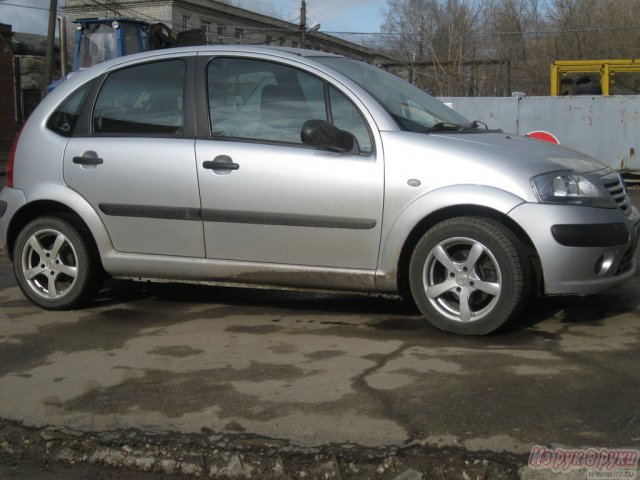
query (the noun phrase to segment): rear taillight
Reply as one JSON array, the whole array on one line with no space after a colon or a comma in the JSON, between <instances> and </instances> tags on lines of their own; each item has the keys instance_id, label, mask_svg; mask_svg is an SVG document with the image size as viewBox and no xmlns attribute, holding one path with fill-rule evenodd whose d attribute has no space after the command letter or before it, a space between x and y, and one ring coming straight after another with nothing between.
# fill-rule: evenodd
<instances>
[{"instance_id":1,"label":"rear taillight","mask_svg":"<svg viewBox=\"0 0 640 480\"><path fill-rule=\"evenodd\" d=\"M14 169L15 155L22 128L21 127L14 139L9 155L6 171L6 186L13 189L13 173Z\"/></svg>"}]
</instances>

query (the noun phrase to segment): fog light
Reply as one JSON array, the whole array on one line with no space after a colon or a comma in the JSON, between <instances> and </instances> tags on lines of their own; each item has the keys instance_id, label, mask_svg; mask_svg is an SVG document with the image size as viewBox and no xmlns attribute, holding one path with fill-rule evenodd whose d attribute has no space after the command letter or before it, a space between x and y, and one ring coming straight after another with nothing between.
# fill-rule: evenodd
<instances>
[{"instance_id":1,"label":"fog light","mask_svg":"<svg viewBox=\"0 0 640 480\"><path fill-rule=\"evenodd\" d=\"M608 252L598 258L595 264L594 268L594 272L598 275L603 275L607 274L610 270L613 264L614 258L614 253Z\"/></svg>"}]
</instances>

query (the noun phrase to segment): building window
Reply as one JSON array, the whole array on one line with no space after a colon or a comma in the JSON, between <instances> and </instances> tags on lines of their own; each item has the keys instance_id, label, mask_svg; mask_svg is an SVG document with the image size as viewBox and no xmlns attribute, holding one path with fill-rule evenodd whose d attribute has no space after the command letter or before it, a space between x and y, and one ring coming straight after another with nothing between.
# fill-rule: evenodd
<instances>
[{"instance_id":1,"label":"building window","mask_svg":"<svg viewBox=\"0 0 640 480\"><path fill-rule=\"evenodd\" d=\"M237 44L241 44L243 40L243 36L244 34L243 29L239 28L236 28L235 31L235 39Z\"/></svg>"},{"instance_id":2,"label":"building window","mask_svg":"<svg viewBox=\"0 0 640 480\"><path fill-rule=\"evenodd\" d=\"M182 30L184 31L189 29L190 23L190 17L185 15L183 15L182 18Z\"/></svg>"},{"instance_id":3,"label":"building window","mask_svg":"<svg viewBox=\"0 0 640 480\"><path fill-rule=\"evenodd\" d=\"M273 42L273 37L269 35L266 36L265 44L267 45L271 45Z\"/></svg>"},{"instance_id":4,"label":"building window","mask_svg":"<svg viewBox=\"0 0 640 480\"><path fill-rule=\"evenodd\" d=\"M206 43L209 43L209 35L211 31L211 23L207 21L201 20L201 29L205 37L206 41Z\"/></svg>"},{"instance_id":5,"label":"building window","mask_svg":"<svg viewBox=\"0 0 640 480\"><path fill-rule=\"evenodd\" d=\"M294 41L292 41L291 45L293 48L297 48L298 47L298 43Z\"/></svg>"},{"instance_id":6,"label":"building window","mask_svg":"<svg viewBox=\"0 0 640 480\"><path fill-rule=\"evenodd\" d=\"M281 46L285 46L286 44L286 43L285 39L281 38L279 41L279 45Z\"/></svg>"}]
</instances>

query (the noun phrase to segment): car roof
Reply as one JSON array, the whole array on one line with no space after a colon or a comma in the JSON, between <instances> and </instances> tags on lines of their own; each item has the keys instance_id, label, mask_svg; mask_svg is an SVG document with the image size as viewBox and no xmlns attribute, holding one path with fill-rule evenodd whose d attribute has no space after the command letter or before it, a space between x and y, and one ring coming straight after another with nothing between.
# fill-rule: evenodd
<instances>
[{"instance_id":1,"label":"car roof","mask_svg":"<svg viewBox=\"0 0 640 480\"><path fill-rule=\"evenodd\" d=\"M308 58L317 57L329 57L344 58L344 56L318 50L304 49L289 47L266 45L255 45L239 44L237 45L208 45L181 47L174 47L166 49L154 50L144 52L138 55L144 56L146 54L152 55L162 52L169 53L173 51L184 51L208 53L227 52L266 53L279 53L285 56L292 56Z\"/></svg>"},{"instance_id":2,"label":"car roof","mask_svg":"<svg viewBox=\"0 0 640 480\"><path fill-rule=\"evenodd\" d=\"M338 71L326 66L316 63L316 58L320 57L329 58L348 58L343 56L321 51L300 49L287 47L260 45L206 45L202 46L190 46L153 50L115 58L76 72L44 98L42 103L43 107L40 111L50 110L56 108L58 104L80 85L87 81L111 70L143 62L148 59L157 59L184 55L191 56L195 55L238 54L252 54L292 61L305 64L310 67L320 68L324 71L333 71L332 76L344 84L360 98L369 97L368 92ZM397 130L397 125L387 114L383 109L374 107L376 103L372 101L368 106L369 111L376 110L375 116L379 128L387 130Z\"/></svg>"},{"instance_id":3,"label":"car roof","mask_svg":"<svg viewBox=\"0 0 640 480\"><path fill-rule=\"evenodd\" d=\"M286 47L259 45L249 45L239 44L237 45L210 45L194 46L174 47L162 49L151 50L115 58L99 63L81 71L86 70L105 72L113 68L117 68L122 65L146 60L153 57L176 56L183 54L213 54L251 54L276 56L281 58L294 60L303 58L313 62L317 57L347 58L343 56L321 51Z\"/></svg>"},{"instance_id":4,"label":"car roof","mask_svg":"<svg viewBox=\"0 0 640 480\"><path fill-rule=\"evenodd\" d=\"M327 52L315 50L307 49L302 49L290 47L272 46L257 46L250 45L248 46L257 48L261 49L264 48L277 51L289 53L304 57L316 57L320 56L335 57L343 57L343 56Z\"/></svg>"}]
</instances>

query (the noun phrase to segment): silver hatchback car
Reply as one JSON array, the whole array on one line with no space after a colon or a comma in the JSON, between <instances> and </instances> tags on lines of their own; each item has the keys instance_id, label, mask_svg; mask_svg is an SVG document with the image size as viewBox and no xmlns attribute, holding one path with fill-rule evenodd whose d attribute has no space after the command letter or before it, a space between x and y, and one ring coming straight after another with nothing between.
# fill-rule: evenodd
<instances>
[{"instance_id":1,"label":"silver hatchback car","mask_svg":"<svg viewBox=\"0 0 640 480\"><path fill-rule=\"evenodd\" d=\"M428 321L444 331L474 335L490 333L518 314L532 294L554 295L596 292L619 285L633 277L637 265L633 253L640 234L640 213L629 201L621 176L592 158L558 146L479 127L406 82L373 66L322 52L264 47L231 46L170 49L115 59L77 73L44 99L22 130L10 156L6 188L0 193L0 239L12 261L19 286L30 300L44 309L72 309L86 302L97 292L105 274L113 277L402 294L409 292Z\"/></svg>"}]
</instances>

